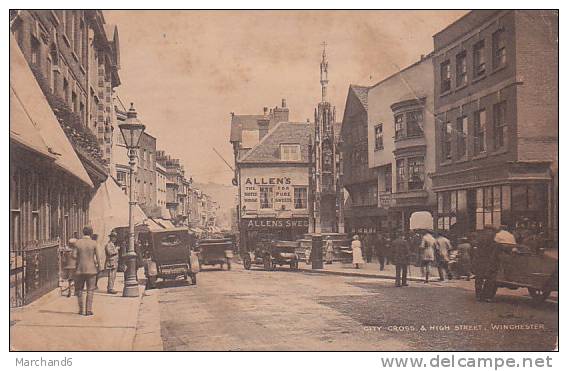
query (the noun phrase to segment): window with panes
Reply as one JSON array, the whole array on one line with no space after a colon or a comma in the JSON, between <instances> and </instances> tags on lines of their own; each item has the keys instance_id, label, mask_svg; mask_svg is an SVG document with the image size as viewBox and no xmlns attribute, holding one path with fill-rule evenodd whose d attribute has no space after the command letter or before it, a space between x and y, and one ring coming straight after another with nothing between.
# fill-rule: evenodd
<instances>
[{"instance_id":1,"label":"window with panes","mask_svg":"<svg viewBox=\"0 0 568 371\"><path fill-rule=\"evenodd\" d=\"M467 147L468 125L468 116L463 116L458 118L456 123L457 143L456 142L457 150L457 159L463 159L467 154Z\"/></svg>"},{"instance_id":2,"label":"window with panes","mask_svg":"<svg viewBox=\"0 0 568 371\"><path fill-rule=\"evenodd\" d=\"M273 188L270 186L263 186L259 187L259 194L260 208L263 209L273 209Z\"/></svg>"},{"instance_id":3,"label":"window with panes","mask_svg":"<svg viewBox=\"0 0 568 371\"><path fill-rule=\"evenodd\" d=\"M424 185L425 174L424 167L424 158L425 157L421 156L414 157L408 158L408 190L419 190L423 189Z\"/></svg>"},{"instance_id":4,"label":"window with panes","mask_svg":"<svg viewBox=\"0 0 568 371\"><path fill-rule=\"evenodd\" d=\"M476 111L474 117L474 154L476 155L481 153L486 150L486 112L483 108L482 110Z\"/></svg>"},{"instance_id":5,"label":"window with panes","mask_svg":"<svg viewBox=\"0 0 568 371\"><path fill-rule=\"evenodd\" d=\"M383 139L383 125L384 124L380 123L376 125L375 126L374 130L375 138L375 150L381 150L384 148Z\"/></svg>"},{"instance_id":6,"label":"window with panes","mask_svg":"<svg viewBox=\"0 0 568 371\"><path fill-rule=\"evenodd\" d=\"M496 150L505 147L505 139L507 122L506 113L507 106L505 101L498 103L494 105L493 114L494 112L494 128L493 132L494 140L494 145Z\"/></svg>"},{"instance_id":7,"label":"window with panes","mask_svg":"<svg viewBox=\"0 0 568 371\"><path fill-rule=\"evenodd\" d=\"M405 159L398 159L397 161L396 159L397 177L397 192L404 192L407 190L406 185L407 185L406 170L406 166Z\"/></svg>"},{"instance_id":8,"label":"window with panes","mask_svg":"<svg viewBox=\"0 0 568 371\"><path fill-rule=\"evenodd\" d=\"M451 150L452 136L452 126L451 122L446 122L443 124L442 137L442 153L443 161L446 161L451 160L452 156Z\"/></svg>"},{"instance_id":9,"label":"window with panes","mask_svg":"<svg viewBox=\"0 0 568 371\"><path fill-rule=\"evenodd\" d=\"M403 118L403 114L398 114L394 116L395 124L395 139L399 139L404 137L405 136L404 129Z\"/></svg>"},{"instance_id":10,"label":"window with panes","mask_svg":"<svg viewBox=\"0 0 568 371\"><path fill-rule=\"evenodd\" d=\"M294 190L294 208L297 209L306 209L307 207L307 188L305 187L295 187Z\"/></svg>"},{"instance_id":11,"label":"window with panes","mask_svg":"<svg viewBox=\"0 0 568 371\"><path fill-rule=\"evenodd\" d=\"M483 76L485 74L486 70L485 43L483 39L474 45L474 75L477 77Z\"/></svg>"},{"instance_id":12,"label":"window with panes","mask_svg":"<svg viewBox=\"0 0 568 371\"><path fill-rule=\"evenodd\" d=\"M423 136L423 110L414 110L406 113L406 137L416 137Z\"/></svg>"},{"instance_id":13,"label":"window with panes","mask_svg":"<svg viewBox=\"0 0 568 371\"><path fill-rule=\"evenodd\" d=\"M459 87L463 86L463 85L467 84L468 79L467 78L467 55L465 51L463 51L456 56L456 86Z\"/></svg>"},{"instance_id":14,"label":"window with panes","mask_svg":"<svg viewBox=\"0 0 568 371\"><path fill-rule=\"evenodd\" d=\"M505 37L505 32L502 28L493 34L493 68L497 68L501 67L505 65L507 60L506 52Z\"/></svg>"},{"instance_id":15,"label":"window with panes","mask_svg":"<svg viewBox=\"0 0 568 371\"><path fill-rule=\"evenodd\" d=\"M440 78L441 84L440 88L442 93L449 91L451 88L451 70L450 61L448 60L443 62L440 66Z\"/></svg>"}]
</instances>

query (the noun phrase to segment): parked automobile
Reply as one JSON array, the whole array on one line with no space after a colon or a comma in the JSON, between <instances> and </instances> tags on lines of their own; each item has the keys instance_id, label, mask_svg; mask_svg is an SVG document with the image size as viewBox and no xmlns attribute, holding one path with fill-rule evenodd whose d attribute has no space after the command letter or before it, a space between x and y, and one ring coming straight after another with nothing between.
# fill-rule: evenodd
<instances>
[{"instance_id":1,"label":"parked automobile","mask_svg":"<svg viewBox=\"0 0 568 371\"><path fill-rule=\"evenodd\" d=\"M252 265L262 265L265 270L273 270L278 266L289 265L290 269L297 270L299 259L296 250L299 246L299 241L276 241L260 240L252 251L245 252L242 256L243 264L245 269L251 269Z\"/></svg>"},{"instance_id":2,"label":"parked automobile","mask_svg":"<svg viewBox=\"0 0 568 371\"><path fill-rule=\"evenodd\" d=\"M192 252L189 233L187 228L170 228L157 231L151 231L141 232L138 237L141 248L140 252L144 263L144 270L146 278L146 288L154 288L158 279L168 280L172 280L182 277L186 280L190 278L193 285L197 284L197 275L199 268L197 253Z\"/></svg>"},{"instance_id":3,"label":"parked automobile","mask_svg":"<svg viewBox=\"0 0 568 371\"><path fill-rule=\"evenodd\" d=\"M199 262L201 266L206 265L220 265L221 270L226 263L228 271L231 269L231 260L233 257L233 247L234 249L233 241L229 238L211 238L209 239L203 239L198 241L197 245L197 249L199 257Z\"/></svg>"},{"instance_id":4,"label":"parked automobile","mask_svg":"<svg viewBox=\"0 0 568 371\"><path fill-rule=\"evenodd\" d=\"M484 273L484 267L478 265L487 263L480 259L473 258L473 269L476 281L495 278L495 284L491 292L485 294L487 298L493 298L499 288L506 288L514 290L521 288L526 288L529 294L535 302L539 303L545 301L553 291L558 291L558 250L554 249L541 249L535 250L523 245L515 244L502 244L496 243L498 269L495 277L490 277ZM478 282L476 288L482 287Z\"/></svg>"}]
</instances>

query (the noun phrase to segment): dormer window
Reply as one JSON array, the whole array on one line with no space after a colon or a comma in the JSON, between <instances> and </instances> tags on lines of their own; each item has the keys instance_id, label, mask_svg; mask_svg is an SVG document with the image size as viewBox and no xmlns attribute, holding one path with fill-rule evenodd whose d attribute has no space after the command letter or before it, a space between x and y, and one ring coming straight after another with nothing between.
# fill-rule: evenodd
<instances>
[{"instance_id":1,"label":"dormer window","mask_svg":"<svg viewBox=\"0 0 568 371\"><path fill-rule=\"evenodd\" d=\"M280 147L280 159L283 161L299 161L300 159L300 145L298 144L281 144Z\"/></svg>"}]
</instances>

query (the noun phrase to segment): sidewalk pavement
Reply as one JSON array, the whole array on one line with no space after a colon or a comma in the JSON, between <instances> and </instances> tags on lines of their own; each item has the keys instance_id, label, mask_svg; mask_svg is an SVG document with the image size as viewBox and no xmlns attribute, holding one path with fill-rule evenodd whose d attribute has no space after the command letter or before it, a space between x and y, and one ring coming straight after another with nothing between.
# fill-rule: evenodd
<instances>
[{"instance_id":1,"label":"sidewalk pavement","mask_svg":"<svg viewBox=\"0 0 568 371\"><path fill-rule=\"evenodd\" d=\"M391 264L385 264L383 271L379 270L379 262L364 263L359 269L355 269L351 263L344 263L335 261L333 264L325 264L325 261L322 269L312 269L311 264L307 264L304 262L300 262L299 267L300 270L306 272L348 276L374 278L395 279L395 266ZM421 275L420 267L409 265L407 279L410 281L423 281L424 279ZM430 281L438 281L439 275L436 267L431 267Z\"/></svg>"},{"instance_id":2,"label":"sidewalk pavement","mask_svg":"<svg viewBox=\"0 0 568 371\"><path fill-rule=\"evenodd\" d=\"M126 298L121 295L124 280L122 273L118 273L115 284L115 289L120 293L113 295L106 293L107 277L101 277L98 282L99 289L95 291L93 310L94 316L84 316L78 314L78 305L76 296L67 297L62 295L59 288L34 302L22 308L11 308L10 313L10 349L14 351L124 351L133 350L141 301L145 286L140 286L140 296L132 298Z\"/></svg>"}]
</instances>

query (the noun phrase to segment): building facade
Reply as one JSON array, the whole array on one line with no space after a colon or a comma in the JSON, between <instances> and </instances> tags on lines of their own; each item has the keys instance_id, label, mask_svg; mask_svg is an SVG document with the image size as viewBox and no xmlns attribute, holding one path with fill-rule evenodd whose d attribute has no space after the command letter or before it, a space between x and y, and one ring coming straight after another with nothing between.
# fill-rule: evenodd
<instances>
[{"instance_id":1,"label":"building facade","mask_svg":"<svg viewBox=\"0 0 568 371\"><path fill-rule=\"evenodd\" d=\"M240 243L247 248L253 248L257 242L265 238L287 240L294 240L301 237L309 231L309 181L311 163L309 158L310 144L309 137L313 130L313 124L281 122L268 131L263 130L268 124L269 116L258 119L258 143L247 151L239 151L240 155L236 160L236 182L239 188L238 197Z\"/></svg>"},{"instance_id":2,"label":"building facade","mask_svg":"<svg viewBox=\"0 0 568 371\"><path fill-rule=\"evenodd\" d=\"M61 269L60 253L66 248L70 238L79 233L89 221L89 203L100 184L107 179L108 161L100 146L88 114L94 102L90 93L92 70L89 62L95 53L107 59L111 67L110 85L117 86L120 82L118 75L118 45L109 40L103 31L107 26L100 11L23 10L10 12L10 25L13 36L10 41L10 104L11 108L10 127L11 134L10 149L10 215L10 300L11 306L20 306L34 300L58 285ZM26 120L34 120L31 127L21 126L30 124Z\"/></svg>"},{"instance_id":3,"label":"building facade","mask_svg":"<svg viewBox=\"0 0 568 371\"><path fill-rule=\"evenodd\" d=\"M558 14L553 11L509 11L472 11L434 36L434 57L436 133L438 148L436 155L436 170L432 177L434 190L437 194L437 227L460 234L481 229L486 225L498 226L503 224L513 228L523 225L538 230L557 232L558 155Z\"/></svg>"},{"instance_id":4,"label":"building facade","mask_svg":"<svg viewBox=\"0 0 568 371\"><path fill-rule=\"evenodd\" d=\"M407 231L410 227L410 218L414 212L425 211L433 213L435 204L435 196L431 189L431 182L427 175L435 170L435 130L433 109L434 103L432 57L423 55L420 60L397 73L370 87L350 86L344 116L342 130L342 143L344 167L343 183L350 196L347 216L348 232L357 233L387 232L393 230Z\"/></svg>"}]
</instances>

